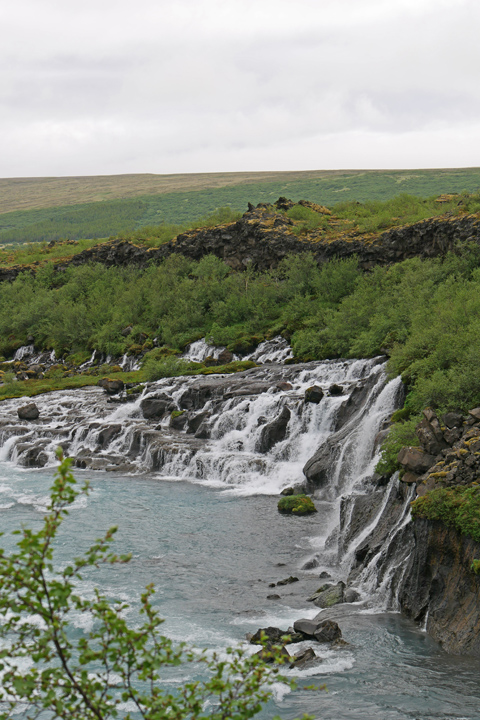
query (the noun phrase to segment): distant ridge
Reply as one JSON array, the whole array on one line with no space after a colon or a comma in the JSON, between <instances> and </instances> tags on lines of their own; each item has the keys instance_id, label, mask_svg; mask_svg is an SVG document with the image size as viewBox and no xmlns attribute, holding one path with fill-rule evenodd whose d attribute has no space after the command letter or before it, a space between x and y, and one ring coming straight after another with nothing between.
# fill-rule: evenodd
<instances>
[{"instance_id":1,"label":"distant ridge","mask_svg":"<svg viewBox=\"0 0 480 720\"><path fill-rule=\"evenodd\" d=\"M209 189L217 189L235 186L252 184L275 183L355 177L366 175L391 177L393 175L397 176L399 185L408 184L409 179L425 175L430 180L437 178L446 180L452 176L478 174L480 183L480 168L446 168L439 169L398 170L394 169L376 170L358 169L294 171L233 172L229 173L155 174L135 174L57 177L0 178L0 213L87 203L179 192L192 192Z\"/></svg>"},{"instance_id":2,"label":"distant ridge","mask_svg":"<svg viewBox=\"0 0 480 720\"><path fill-rule=\"evenodd\" d=\"M360 175L366 172L384 172L382 171L348 170L317 170L313 171L205 173L181 174L132 174L89 176L16 178L0 178L0 213L22 210L45 208L143 196L179 192L187 192L248 184L317 179L323 179L331 177Z\"/></svg>"}]
</instances>

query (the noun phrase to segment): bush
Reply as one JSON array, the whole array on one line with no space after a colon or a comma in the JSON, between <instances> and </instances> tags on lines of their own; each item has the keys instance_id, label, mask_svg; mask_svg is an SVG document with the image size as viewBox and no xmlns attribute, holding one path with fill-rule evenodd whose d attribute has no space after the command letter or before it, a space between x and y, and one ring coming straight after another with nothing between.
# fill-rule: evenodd
<instances>
[{"instance_id":1,"label":"bush","mask_svg":"<svg viewBox=\"0 0 480 720\"><path fill-rule=\"evenodd\" d=\"M9 556L0 550L0 635L2 642L0 653L2 720L7 720L20 711L32 717L64 718L70 720L105 720L112 717L132 718L130 711L123 715L122 707L127 701L135 706L135 715L148 720L163 718L188 719L245 720L257 714L271 694L269 687L275 682L284 681L275 668L268 668L258 656L248 657L242 649L227 649L228 660L221 660L183 645L177 646L159 631L163 621L152 605L153 587L149 585L141 596L140 620L130 628L125 619L126 603L111 604L97 588L93 601L78 595L75 584L87 567L128 562L129 556L117 556L110 551L115 529L111 529L82 556L62 568L55 567L54 560L57 533L71 506L79 494L88 493L87 484L79 491L70 470L71 459L62 461L51 490L49 510L39 531L22 528L16 551ZM173 695L161 686L161 672L185 662L206 668L207 680L187 683ZM79 636L70 632L69 623L74 611L92 619L92 629Z\"/></svg>"},{"instance_id":2,"label":"bush","mask_svg":"<svg viewBox=\"0 0 480 720\"><path fill-rule=\"evenodd\" d=\"M468 486L459 486L448 488L439 488L426 493L423 497L418 498L411 504L413 518L420 517L440 521L445 525L454 528L462 534L470 537L480 543L480 485L473 483Z\"/></svg>"},{"instance_id":3,"label":"bush","mask_svg":"<svg viewBox=\"0 0 480 720\"><path fill-rule=\"evenodd\" d=\"M380 458L375 468L375 472L384 475L391 475L401 467L397 462L397 456L400 450L405 446L419 446L419 441L415 433L415 428L420 419L418 416L404 422L399 422L392 425L385 440L382 445Z\"/></svg>"},{"instance_id":4,"label":"bush","mask_svg":"<svg viewBox=\"0 0 480 720\"><path fill-rule=\"evenodd\" d=\"M317 510L311 498L304 495L292 495L281 498L278 503L278 508L279 512L300 515L315 513Z\"/></svg>"}]
</instances>

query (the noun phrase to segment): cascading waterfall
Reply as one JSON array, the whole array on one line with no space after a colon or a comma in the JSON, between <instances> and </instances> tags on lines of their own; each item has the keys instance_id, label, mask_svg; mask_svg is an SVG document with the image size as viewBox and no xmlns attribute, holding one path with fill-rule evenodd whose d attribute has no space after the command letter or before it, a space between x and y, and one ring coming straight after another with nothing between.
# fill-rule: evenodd
<instances>
[{"instance_id":1,"label":"cascading waterfall","mask_svg":"<svg viewBox=\"0 0 480 720\"><path fill-rule=\"evenodd\" d=\"M317 362L285 366L268 361L275 355L284 359L291 351L288 347L258 347L258 358L267 364L235 375L187 378L168 378L149 384L136 400L113 406L100 388L56 392L35 398L41 416L36 421L17 420L17 409L26 403L24 399L7 400L0 404L0 460L26 467L43 467L55 464L55 450L59 443L74 460L77 467L136 474L148 472L159 478L173 478L213 486L237 495L276 494L287 487L303 488L306 482L324 511L325 520L321 537L312 538L312 554L306 566L317 569L325 569L346 580L350 576L364 595L375 595L376 600L390 606L407 551L398 552L408 519L408 497L399 498L399 482L395 478L385 487L378 487L372 479L376 460L376 438L398 403L401 380L387 381L383 359ZM317 457L322 457L326 467L322 484L312 482L307 467ZM305 401L305 390L313 384L322 388L324 395L318 405ZM199 354L210 350L202 340L190 346L190 353ZM367 502L373 499L366 517L359 523L359 504ZM152 416L145 410L149 403L160 407ZM388 532L379 533L379 526L391 523Z\"/></svg>"}]
</instances>

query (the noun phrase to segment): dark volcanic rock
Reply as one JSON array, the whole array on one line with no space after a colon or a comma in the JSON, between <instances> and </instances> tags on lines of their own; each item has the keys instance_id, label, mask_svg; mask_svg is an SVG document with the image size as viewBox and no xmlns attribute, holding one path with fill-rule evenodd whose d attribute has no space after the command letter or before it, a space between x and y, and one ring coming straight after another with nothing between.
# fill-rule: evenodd
<instances>
[{"instance_id":1,"label":"dark volcanic rock","mask_svg":"<svg viewBox=\"0 0 480 720\"><path fill-rule=\"evenodd\" d=\"M471 567L473 560L480 558L480 544L465 536L461 536L453 529L425 519L415 519L414 524L415 546L399 597L403 613L422 623L427 618L426 631L450 653L480 655L480 576L473 573Z\"/></svg>"},{"instance_id":2,"label":"dark volcanic rock","mask_svg":"<svg viewBox=\"0 0 480 720\"><path fill-rule=\"evenodd\" d=\"M285 439L288 425L291 416L291 412L287 406L284 406L280 414L271 422L263 425L261 432L256 445L256 452L266 453L277 443Z\"/></svg>"},{"instance_id":3,"label":"dark volcanic rock","mask_svg":"<svg viewBox=\"0 0 480 720\"><path fill-rule=\"evenodd\" d=\"M99 434L97 440L99 445L104 448L110 443L112 439L120 433L122 429L122 424L113 424L115 425L110 425L102 429Z\"/></svg>"},{"instance_id":4,"label":"dark volcanic rock","mask_svg":"<svg viewBox=\"0 0 480 720\"><path fill-rule=\"evenodd\" d=\"M328 642L332 642L341 638L342 634L341 629L335 621L331 620L325 620L317 625L315 632L313 634L316 640L321 643Z\"/></svg>"},{"instance_id":5,"label":"dark volcanic rock","mask_svg":"<svg viewBox=\"0 0 480 720\"><path fill-rule=\"evenodd\" d=\"M321 387L317 386L313 386L308 388L305 392L305 402L308 402L312 403L317 404L321 401L324 396L324 393Z\"/></svg>"},{"instance_id":6,"label":"dark volcanic rock","mask_svg":"<svg viewBox=\"0 0 480 720\"><path fill-rule=\"evenodd\" d=\"M163 393L155 395L149 396L141 401L140 406L144 419L158 419L164 416L166 412L170 411L174 409L174 404L172 400L168 395Z\"/></svg>"},{"instance_id":7,"label":"dark volcanic rock","mask_svg":"<svg viewBox=\"0 0 480 720\"><path fill-rule=\"evenodd\" d=\"M308 648L303 651L293 656L292 660L290 664L290 670L295 668L300 669L304 668L310 664L322 662L316 655L312 648Z\"/></svg>"}]
</instances>

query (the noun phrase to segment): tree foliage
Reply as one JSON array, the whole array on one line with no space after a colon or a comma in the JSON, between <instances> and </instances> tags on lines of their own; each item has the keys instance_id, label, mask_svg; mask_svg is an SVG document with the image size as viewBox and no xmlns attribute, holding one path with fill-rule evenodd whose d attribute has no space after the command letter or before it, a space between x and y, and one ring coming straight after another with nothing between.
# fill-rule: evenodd
<instances>
[{"instance_id":1,"label":"tree foliage","mask_svg":"<svg viewBox=\"0 0 480 720\"><path fill-rule=\"evenodd\" d=\"M135 718L176 720L210 718L214 720L245 720L256 715L271 695L270 685L283 679L274 667L268 667L258 656L250 656L242 649L227 649L225 658L174 643L161 632L162 620L152 602L154 589L149 585L142 595L138 621L130 627L123 615L128 606L124 602L111 603L97 588L93 599L84 598L75 587L84 572L93 566L128 562L129 556L116 556L111 549L116 528L112 528L80 557L61 568L55 565L56 536L72 504L80 493L88 493L88 484L79 491L70 470L70 460L61 458L61 462L51 492L49 510L39 531L21 528L16 552L8 555L0 549L0 636L2 640L0 652L0 671L2 678L0 718L6 720L20 711L24 718L67 718L71 720L105 720L109 718ZM173 694L161 685L165 671L183 663L203 668L208 679L188 681ZM79 613L91 619L91 629L78 637L71 630L72 617Z\"/></svg>"}]
</instances>

